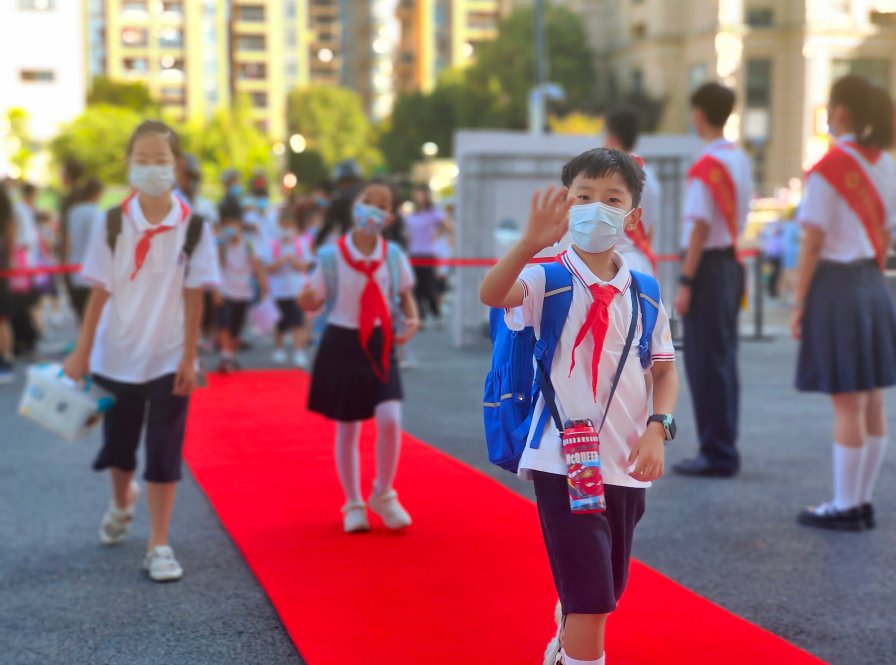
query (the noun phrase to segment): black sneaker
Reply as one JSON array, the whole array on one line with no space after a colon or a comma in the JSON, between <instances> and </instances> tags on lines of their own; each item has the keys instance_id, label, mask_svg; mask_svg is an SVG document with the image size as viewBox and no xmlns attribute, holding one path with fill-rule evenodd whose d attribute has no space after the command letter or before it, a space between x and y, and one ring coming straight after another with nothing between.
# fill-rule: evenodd
<instances>
[{"instance_id":1,"label":"black sneaker","mask_svg":"<svg viewBox=\"0 0 896 665\"><path fill-rule=\"evenodd\" d=\"M817 506L811 506L804 509L797 517L797 522L802 525L807 526L832 530L847 531L862 531L866 526L866 520L862 508L858 507L842 510L836 509L832 503L824 503Z\"/></svg>"},{"instance_id":2,"label":"black sneaker","mask_svg":"<svg viewBox=\"0 0 896 665\"><path fill-rule=\"evenodd\" d=\"M876 527L876 520L873 505L869 502L861 505L860 508L865 528L868 529L872 529Z\"/></svg>"}]
</instances>

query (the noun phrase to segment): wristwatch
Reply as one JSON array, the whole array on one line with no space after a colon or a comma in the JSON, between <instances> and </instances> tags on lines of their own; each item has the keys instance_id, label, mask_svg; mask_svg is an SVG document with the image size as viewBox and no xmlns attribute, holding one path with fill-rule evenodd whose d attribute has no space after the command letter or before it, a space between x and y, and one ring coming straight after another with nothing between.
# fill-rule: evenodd
<instances>
[{"instance_id":1,"label":"wristwatch","mask_svg":"<svg viewBox=\"0 0 896 665\"><path fill-rule=\"evenodd\" d=\"M680 285L688 287L692 287L694 284L694 278L682 274L679 276L678 281Z\"/></svg>"},{"instance_id":2,"label":"wristwatch","mask_svg":"<svg viewBox=\"0 0 896 665\"><path fill-rule=\"evenodd\" d=\"M648 417L648 425L654 422L658 422L662 423L665 434L665 440L670 441L674 439L676 435L677 427L674 419L671 414L656 414Z\"/></svg>"}]
</instances>

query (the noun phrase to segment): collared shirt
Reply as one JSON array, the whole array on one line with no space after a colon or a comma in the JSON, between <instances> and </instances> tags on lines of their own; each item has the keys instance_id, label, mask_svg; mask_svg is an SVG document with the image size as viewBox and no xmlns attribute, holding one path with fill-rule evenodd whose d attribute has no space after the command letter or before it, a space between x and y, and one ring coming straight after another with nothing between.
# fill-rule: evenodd
<instances>
[{"instance_id":1,"label":"collared shirt","mask_svg":"<svg viewBox=\"0 0 896 665\"><path fill-rule=\"evenodd\" d=\"M813 172L808 177L802 200L799 207L797 221L801 226L811 226L825 233L821 254L823 260L846 263L864 259L875 258L875 252L862 223L849 205L819 173ZM896 168L893 161L887 153L883 152L875 163L869 163L857 150L850 150L850 154L855 157L875 185L884 204L887 228L892 228L896 222ZM846 135L838 138L837 145L847 144L854 141L853 135Z\"/></svg>"},{"instance_id":2,"label":"collared shirt","mask_svg":"<svg viewBox=\"0 0 896 665\"><path fill-rule=\"evenodd\" d=\"M279 270L267 273L269 289L273 298L277 299L298 298L308 279L307 274L299 271L288 265L284 265ZM287 259L291 257L297 257L300 261L312 262L314 256L309 238L303 235L290 238L281 237L268 244L263 260L269 265L278 258Z\"/></svg>"},{"instance_id":3,"label":"collared shirt","mask_svg":"<svg viewBox=\"0 0 896 665\"><path fill-rule=\"evenodd\" d=\"M574 249L565 253L565 264L573 273L573 295L570 311L554 354L550 375L562 420L590 418L597 428L602 420L612 383L627 337L632 315L630 289L631 275L624 258L618 253L612 258L619 271L611 281L605 283L591 272ZM638 481L628 475L635 468L627 463L633 445L645 432L649 415L647 385L638 355L637 342L641 334L640 314L634 342L625 364L606 422L600 436L602 475L606 484L630 487L647 487L651 484ZM599 363L597 397L595 403L591 386L591 356L594 352L592 337L587 335L576 351L576 365L570 375L571 355L576 337L585 322L592 298L587 285L608 284L619 290L609 307L609 325ZM545 285L543 266L533 265L525 268L519 278L524 290L524 300L521 306L508 310L504 319L511 330L520 330L531 325L539 336ZM532 430L520 463L520 476L530 478L532 469L565 476L567 471L559 434L550 420L545 427L539 448L530 448ZM674 361L675 356L667 314L661 303L651 343L652 361ZM546 404L540 395L535 407L533 423L537 422Z\"/></svg>"},{"instance_id":4,"label":"collared shirt","mask_svg":"<svg viewBox=\"0 0 896 665\"><path fill-rule=\"evenodd\" d=\"M704 250L731 248L737 239L732 238L727 221L718 207L708 186L699 179L688 179L685 196L682 247L687 248L689 243L691 230L695 220L702 220L709 225L709 235L704 246ZM750 161L746 154L732 143L724 139L719 139L708 144L701 153L700 157L710 155L724 164L734 183L737 197L737 224L738 232L742 232L746 222L753 190L752 174Z\"/></svg>"},{"instance_id":5,"label":"collared shirt","mask_svg":"<svg viewBox=\"0 0 896 665\"><path fill-rule=\"evenodd\" d=\"M241 237L238 242L227 241L220 250L221 266L221 284L220 291L222 296L229 300L243 302L250 302L254 296L253 278L254 274L254 249L256 245L245 237Z\"/></svg>"},{"instance_id":6,"label":"collared shirt","mask_svg":"<svg viewBox=\"0 0 896 665\"><path fill-rule=\"evenodd\" d=\"M136 246L145 231L158 227L146 221L137 196L127 199L124 205L121 233L118 237L114 253L108 246L105 222L95 224L82 271L83 277L91 284L105 289L111 294L99 321L90 361L91 371L118 381L130 383L144 383L176 371L184 352L184 288L198 289L216 285L219 279L216 251L211 229L207 223L188 263L183 250L191 209L180 199L172 194L171 210L161 223L175 230L154 236L143 266L132 281Z\"/></svg>"},{"instance_id":7,"label":"collared shirt","mask_svg":"<svg viewBox=\"0 0 896 665\"><path fill-rule=\"evenodd\" d=\"M360 298L367 281L367 276L347 265L340 250L336 248L337 292L333 308L328 317L329 324L347 328L359 329ZM400 261L398 293L404 294L414 287L414 275L407 257L403 253ZM349 254L355 260L368 260L377 261L383 258L383 247L379 240L372 255L366 256L355 246L350 233L346 235ZM391 273L387 260L383 260L382 264L375 273L375 278L387 300L391 291ZM310 286L319 298L327 299L326 283L319 265L311 275Z\"/></svg>"}]
</instances>

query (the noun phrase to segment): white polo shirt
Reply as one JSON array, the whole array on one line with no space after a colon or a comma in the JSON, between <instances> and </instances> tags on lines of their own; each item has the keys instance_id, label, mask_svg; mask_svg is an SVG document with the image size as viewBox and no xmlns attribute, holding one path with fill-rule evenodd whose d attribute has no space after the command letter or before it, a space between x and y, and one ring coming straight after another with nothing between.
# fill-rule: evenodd
<instances>
[{"instance_id":1,"label":"white polo shirt","mask_svg":"<svg viewBox=\"0 0 896 665\"><path fill-rule=\"evenodd\" d=\"M845 263L875 258L875 252L862 223L849 205L819 173L814 172L809 174L798 212L797 220L800 225L816 227L824 233L824 241L821 254L823 260ZM839 137L837 143L853 156L875 184L880 197L884 204L886 226L891 229L896 223L896 168L890 156L883 151L876 162L872 163L867 160L856 150L845 144L855 140L852 135Z\"/></svg>"},{"instance_id":2,"label":"white polo shirt","mask_svg":"<svg viewBox=\"0 0 896 665\"><path fill-rule=\"evenodd\" d=\"M695 220L702 220L709 225L709 232L704 249L724 249L734 246L736 239L732 238L728 224L715 201L708 186L698 179L689 179L685 194L682 248L688 247L692 227ZM748 215L753 189L751 163L746 154L732 143L724 139L719 139L707 145L699 157L709 154L724 164L734 183L737 194L737 221L738 233L743 231Z\"/></svg>"},{"instance_id":3,"label":"white polo shirt","mask_svg":"<svg viewBox=\"0 0 896 665\"><path fill-rule=\"evenodd\" d=\"M301 272L290 266L282 266L279 270L267 273L268 285L273 299L293 299L299 296L308 278L306 273ZM309 239L305 236L296 235L292 240L281 237L268 243L264 258L265 264L270 264L277 258L297 257L301 261L309 262L313 260L313 253Z\"/></svg>"},{"instance_id":4,"label":"white polo shirt","mask_svg":"<svg viewBox=\"0 0 896 665\"><path fill-rule=\"evenodd\" d=\"M340 250L336 247L337 292L333 308L328 318L328 323L341 327L359 329L360 297L368 278L362 273L350 267L345 261ZM407 257L402 253L399 271L399 282L397 292L402 294L411 290L414 285L414 276ZM350 233L346 235L349 254L355 260L379 260L383 253L383 246L379 241L372 255L368 258L357 249ZM384 260L374 276L387 300L391 291L391 278L388 262ZM327 299L326 283L319 265L310 276L310 287L320 299Z\"/></svg>"},{"instance_id":5,"label":"white polo shirt","mask_svg":"<svg viewBox=\"0 0 896 665\"><path fill-rule=\"evenodd\" d=\"M182 199L172 195L172 210L160 224L175 229L153 237L143 265L132 281L137 242L146 230L157 228L147 222L136 197L126 199L122 223L114 254L108 246L105 221L95 224L83 268L83 277L91 283L108 291L110 297L101 315L90 359L91 371L120 382L144 383L176 371L184 352L184 288L199 289L217 285L219 278L216 251L211 228L207 222L188 264L183 250L191 210Z\"/></svg>"},{"instance_id":6,"label":"white polo shirt","mask_svg":"<svg viewBox=\"0 0 896 665\"><path fill-rule=\"evenodd\" d=\"M566 254L574 275L572 304L555 352L550 375L562 421L589 418L599 427L631 323L630 273L623 257L616 252L613 259L619 273L609 282L603 282L591 272L575 251L571 248ZM630 354L626 362L605 424L600 436L602 473L605 484L629 487L649 487L650 483L638 481L628 475L635 467L627 463L633 445L646 430L648 416L648 389L638 355L637 343L641 334L641 315ZM576 337L585 321L593 298L585 285L610 284L619 290L610 305L608 329L600 359L596 403L591 388L591 358L594 348L591 336L587 335L576 351L576 364L570 377L571 354ZM540 335L540 322L544 297L545 279L543 266L536 265L525 268L519 278L525 292L523 305L508 311L504 319L512 331L533 325L536 335ZM532 429L520 463L519 476L529 479L533 470L566 476L567 466L562 453L560 437L550 418L545 426L539 448L530 448ZM674 361L675 356L667 314L661 303L651 343L652 361ZM534 408L533 429L545 406L541 395Z\"/></svg>"}]
</instances>

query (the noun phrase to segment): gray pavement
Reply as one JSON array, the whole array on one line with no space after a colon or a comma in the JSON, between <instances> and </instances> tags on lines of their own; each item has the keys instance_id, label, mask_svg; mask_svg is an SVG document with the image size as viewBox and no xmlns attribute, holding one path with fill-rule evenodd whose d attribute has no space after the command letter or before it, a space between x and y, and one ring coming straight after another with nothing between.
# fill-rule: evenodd
<instances>
[{"instance_id":1,"label":"gray pavement","mask_svg":"<svg viewBox=\"0 0 896 665\"><path fill-rule=\"evenodd\" d=\"M159 587L145 579L138 567L148 526L144 508L138 514L132 539L121 548L105 549L97 544L96 529L108 497L105 481L88 470L97 437L70 445L54 439L14 414L20 384L0 388L0 589L0 663L260 663L277 665L302 662L270 605L194 482L188 477L181 486L171 534L187 574L181 583ZM861 534L823 533L796 527L793 517L803 504L829 498L831 416L824 397L801 396L792 389L795 344L784 336L784 310L772 308L768 330L779 335L772 341L743 343L741 357L743 384L743 473L735 480L694 480L668 475L649 492L647 512L635 541L635 556L691 589L838 665L896 663L896 635L889 615L896 606L896 580L891 572L896 544L894 457L886 461L876 500L879 529ZM406 372L405 429L529 497L531 487L485 461L480 419L481 387L488 361L488 350L452 350L447 332L426 331L414 343L421 367ZM670 464L695 452L694 431L686 385L683 381L678 438L667 451ZM247 357L248 365L265 366L268 350L263 345ZM888 394L892 426L896 420L896 396Z\"/></svg>"}]
</instances>

